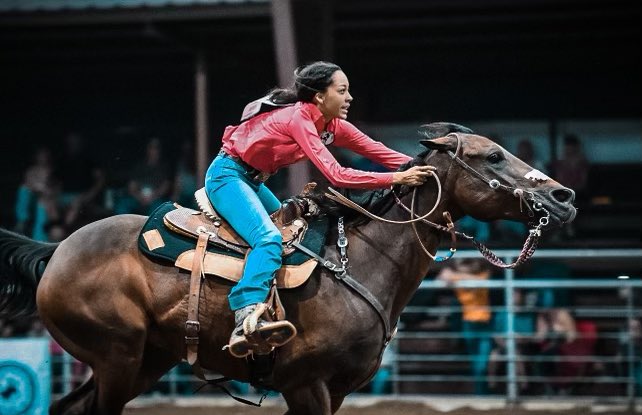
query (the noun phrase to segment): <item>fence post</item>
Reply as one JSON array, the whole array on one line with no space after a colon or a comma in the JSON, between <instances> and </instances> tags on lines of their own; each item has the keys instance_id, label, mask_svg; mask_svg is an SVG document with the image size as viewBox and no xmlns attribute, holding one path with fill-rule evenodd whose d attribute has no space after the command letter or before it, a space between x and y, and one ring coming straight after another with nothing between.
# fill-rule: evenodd
<instances>
[{"instance_id":1,"label":"fence post","mask_svg":"<svg viewBox=\"0 0 642 415\"><path fill-rule=\"evenodd\" d=\"M634 313L633 288L631 285L626 288L627 300L627 325L626 329L627 347L628 374L627 385L627 399L630 413L632 413L635 408L635 386L636 381L635 376L635 360L634 339L631 331L633 319L635 318Z\"/></svg>"},{"instance_id":2,"label":"fence post","mask_svg":"<svg viewBox=\"0 0 642 415\"><path fill-rule=\"evenodd\" d=\"M518 398L517 393L516 366L516 351L514 327L514 312L515 312L513 295L514 287L514 269L507 268L504 272L506 284L504 290L505 295L506 319L506 354L507 359L506 363L507 367L507 402L511 405L517 403ZM512 263L513 257L508 256L503 260L507 263Z\"/></svg>"},{"instance_id":3,"label":"fence post","mask_svg":"<svg viewBox=\"0 0 642 415\"><path fill-rule=\"evenodd\" d=\"M391 342L387 347L394 347L393 361L392 368L392 386L391 390L392 394L396 396L400 394L399 375L400 371L399 370L399 357L398 346L397 342L398 342L397 338L393 338Z\"/></svg>"},{"instance_id":4,"label":"fence post","mask_svg":"<svg viewBox=\"0 0 642 415\"><path fill-rule=\"evenodd\" d=\"M62 387L61 389L64 396L68 395L72 390L72 380L73 382L72 373L72 367L74 360L70 354L65 351L61 354L62 364Z\"/></svg>"}]
</instances>

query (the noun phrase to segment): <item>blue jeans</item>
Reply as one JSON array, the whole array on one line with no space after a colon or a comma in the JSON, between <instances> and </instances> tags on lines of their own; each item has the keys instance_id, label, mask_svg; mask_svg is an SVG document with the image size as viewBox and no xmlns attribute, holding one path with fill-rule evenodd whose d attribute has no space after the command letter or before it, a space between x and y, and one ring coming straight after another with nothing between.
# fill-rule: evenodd
<instances>
[{"instance_id":1,"label":"blue jeans","mask_svg":"<svg viewBox=\"0 0 642 415\"><path fill-rule=\"evenodd\" d=\"M249 305L265 301L269 292L271 282L276 272L281 266L282 238L280 233L269 216L281 207L281 203L263 183L254 182L249 176L244 168L229 158L217 156L208 169L205 180L205 189L214 208L251 247L241 279L232 289L228 297L230 306L233 311Z\"/></svg>"}]
</instances>

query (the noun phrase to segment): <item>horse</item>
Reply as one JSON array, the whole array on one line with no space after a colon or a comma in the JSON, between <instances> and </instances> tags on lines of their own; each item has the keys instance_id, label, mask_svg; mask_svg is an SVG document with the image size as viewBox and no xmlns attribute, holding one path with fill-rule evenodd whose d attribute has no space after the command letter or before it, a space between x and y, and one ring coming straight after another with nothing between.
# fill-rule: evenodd
<instances>
[{"instance_id":1,"label":"horse","mask_svg":"<svg viewBox=\"0 0 642 415\"><path fill-rule=\"evenodd\" d=\"M485 221L504 219L531 222L540 220L538 231L562 225L575 219L574 192L540 173L532 176L533 169L491 140L456 124L436 123L424 127L421 143L426 148L408 164L429 164L436 167L436 179L415 188L374 191L370 211L386 221L370 219L338 207L321 209L329 216L346 215L345 233L348 243L349 272L382 306L379 314L367 300L347 287L330 268L318 266L305 284L279 293L289 320L296 326L299 335L275 352L272 371L273 389L281 393L287 405L286 415L329 415L337 412L346 396L366 383L376 372L389 337L385 326L393 327L434 261L420 247L419 241L434 255L443 235L444 212L450 212L454 221L466 214ZM2 229L0 233L0 307L5 315L15 316L36 308L50 335L71 355L90 366L93 374L86 382L50 406L51 415L120 415L128 402L153 386L161 376L186 358L185 323L188 312L189 273L150 259L141 253L135 241L147 217L136 215L118 215L87 224L58 244L44 244ZM214 277L203 280L200 304L201 316L199 357L202 368L241 381L249 381L250 372L248 360L235 358L223 349L233 328L234 319L226 298L232 283ZM335 245L338 227L333 225L326 243L324 259L337 262L342 259ZM418 218L432 206L434 212L412 226L389 223L408 220L408 211L400 206L412 204ZM530 205L540 208L534 216Z\"/></svg>"}]
</instances>

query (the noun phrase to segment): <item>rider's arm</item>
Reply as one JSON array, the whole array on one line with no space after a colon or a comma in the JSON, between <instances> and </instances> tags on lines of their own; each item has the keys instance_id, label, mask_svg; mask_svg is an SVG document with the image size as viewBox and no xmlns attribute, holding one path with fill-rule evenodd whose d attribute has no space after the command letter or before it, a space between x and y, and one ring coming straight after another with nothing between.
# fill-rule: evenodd
<instances>
[{"instance_id":1,"label":"rider's arm","mask_svg":"<svg viewBox=\"0 0 642 415\"><path fill-rule=\"evenodd\" d=\"M375 141L349 122L344 120L336 120L335 125L335 145L349 149L362 156L391 170L396 170L403 164L409 162L412 158L389 148L379 141Z\"/></svg>"},{"instance_id":2,"label":"rider's arm","mask_svg":"<svg viewBox=\"0 0 642 415\"><path fill-rule=\"evenodd\" d=\"M389 187L393 182L393 173L368 172L345 167L341 166L322 142L311 118L305 111L296 111L287 126L289 133L311 161L323 174L330 182L334 186L348 188L375 189Z\"/></svg>"}]
</instances>

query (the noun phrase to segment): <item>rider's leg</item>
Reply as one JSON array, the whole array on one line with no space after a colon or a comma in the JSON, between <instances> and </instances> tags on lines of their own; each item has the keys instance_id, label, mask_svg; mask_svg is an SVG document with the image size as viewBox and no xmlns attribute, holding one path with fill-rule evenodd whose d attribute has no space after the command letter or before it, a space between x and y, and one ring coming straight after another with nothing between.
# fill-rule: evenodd
<instances>
[{"instance_id":1,"label":"rider's leg","mask_svg":"<svg viewBox=\"0 0 642 415\"><path fill-rule=\"evenodd\" d=\"M247 258L242 278L236 286L232 288L228 298L233 312L246 306L264 301L268 295L272 278L281 265L282 238L280 233L269 217L256 192L242 180L233 180L209 194L216 210L248 244L251 250Z\"/></svg>"},{"instance_id":2,"label":"rider's leg","mask_svg":"<svg viewBox=\"0 0 642 415\"><path fill-rule=\"evenodd\" d=\"M257 184L247 179L237 165L227 160L215 160L210 170L213 175L208 174L208 179L213 178L206 186L210 200L217 211L251 247L241 280L231 291L228 298L232 310L236 312L236 327L230 341L231 352L236 355L248 352L249 342L244 338L242 322L254 311L256 304L264 302L268 294L274 274L281 266L282 239L279 231L269 218L268 211L276 211L280 206L278 199L262 184ZM268 338L273 338L277 344L284 338L290 339L295 330L288 322L269 323L262 321L254 327ZM236 341L243 341L238 348L238 354L234 346Z\"/></svg>"},{"instance_id":3,"label":"rider's leg","mask_svg":"<svg viewBox=\"0 0 642 415\"><path fill-rule=\"evenodd\" d=\"M257 194L268 214L271 215L279 209L281 208L281 203L279 200L265 184L261 183L258 187Z\"/></svg>"},{"instance_id":4,"label":"rider's leg","mask_svg":"<svg viewBox=\"0 0 642 415\"><path fill-rule=\"evenodd\" d=\"M270 284L274 274L281 267L281 234L271 220L268 213L281 207L279 201L263 184L255 183L248 178L244 169L234 161L218 156L207 171L205 186L209 198L214 208L248 244L251 248L241 280L231 291L229 297L230 305L233 311L248 305L264 301L269 293Z\"/></svg>"}]
</instances>

